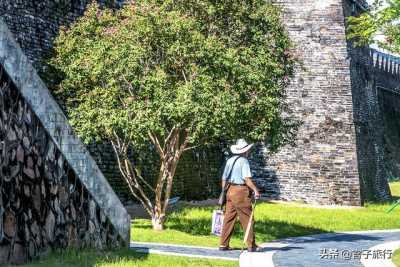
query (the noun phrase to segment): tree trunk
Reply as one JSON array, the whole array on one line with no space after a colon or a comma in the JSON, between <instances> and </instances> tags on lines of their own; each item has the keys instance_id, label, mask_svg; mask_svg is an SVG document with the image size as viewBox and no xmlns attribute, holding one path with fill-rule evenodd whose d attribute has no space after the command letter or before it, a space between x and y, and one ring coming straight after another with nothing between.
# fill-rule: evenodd
<instances>
[{"instance_id":1,"label":"tree trunk","mask_svg":"<svg viewBox=\"0 0 400 267\"><path fill-rule=\"evenodd\" d=\"M171 193L173 181L177 165L181 155L187 146L188 140L188 132L184 130L183 140L181 140L180 130L174 127L166 138L162 147L156 135L149 133L149 135L158 152L161 159L161 164L158 177L157 184L155 191L155 198L154 209L152 217L153 230L162 230Z\"/></svg>"},{"instance_id":2,"label":"tree trunk","mask_svg":"<svg viewBox=\"0 0 400 267\"><path fill-rule=\"evenodd\" d=\"M161 215L162 216L158 215L153 215L152 218L152 222L153 230L160 231L162 231L164 228L164 220L165 216Z\"/></svg>"},{"instance_id":3,"label":"tree trunk","mask_svg":"<svg viewBox=\"0 0 400 267\"><path fill-rule=\"evenodd\" d=\"M168 136L164 141L162 147L157 136L149 131L149 137L156 148L161 160L161 164L155 189L140 175L140 172L135 169L133 163L129 160L127 152L130 144L129 140L122 139L114 132L114 140L111 140L114 150L116 154L120 171L127 184L130 191L135 198L139 200L152 219L152 225L154 230L160 231L164 229L164 224L166 217L166 213L172 189L173 180L178 162L182 154L186 149L189 140L188 137L189 133L186 129L182 131L178 128L174 127L170 132ZM152 202L142 186L147 186L155 195L154 201Z\"/></svg>"}]
</instances>

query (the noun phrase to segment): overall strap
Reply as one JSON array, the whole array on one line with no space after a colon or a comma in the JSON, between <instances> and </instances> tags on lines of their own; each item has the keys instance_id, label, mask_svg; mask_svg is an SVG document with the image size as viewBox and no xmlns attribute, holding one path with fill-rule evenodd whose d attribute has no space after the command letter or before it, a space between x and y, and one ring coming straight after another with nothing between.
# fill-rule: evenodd
<instances>
[{"instance_id":1,"label":"overall strap","mask_svg":"<svg viewBox=\"0 0 400 267\"><path fill-rule=\"evenodd\" d=\"M230 186L230 182L233 169L236 162L241 156L238 156L234 161L231 167L231 169L228 176L224 186L223 192L220 194L227 194L227 192ZM220 208L222 211L222 208L224 204L225 203L221 203L221 208Z\"/></svg>"},{"instance_id":2,"label":"overall strap","mask_svg":"<svg viewBox=\"0 0 400 267\"><path fill-rule=\"evenodd\" d=\"M234 161L231 167L231 169L227 178L227 182L231 182L231 177L233 170L234 166L236 162L241 156L237 156L237 157Z\"/></svg>"}]
</instances>

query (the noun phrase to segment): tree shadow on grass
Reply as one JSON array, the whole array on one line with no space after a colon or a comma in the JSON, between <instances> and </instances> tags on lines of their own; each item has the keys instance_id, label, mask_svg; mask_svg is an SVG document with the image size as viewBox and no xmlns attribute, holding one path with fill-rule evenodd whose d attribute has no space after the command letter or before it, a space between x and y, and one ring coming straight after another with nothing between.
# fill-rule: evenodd
<instances>
[{"instance_id":1,"label":"tree shadow on grass","mask_svg":"<svg viewBox=\"0 0 400 267\"><path fill-rule=\"evenodd\" d=\"M196 208L210 214L209 218L202 216L197 217L191 213L190 216L186 217L187 213L189 210L187 206L183 205L184 206L177 207L173 213L169 215L165 227L166 230L173 230L196 236L206 236L211 235L211 215L214 207L208 207ZM323 233L327 233L327 231L322 229L280 221L264 219L256 219L255 226L256 239L263 242L290 237L316 234ZM237 221L235 225L235 230L232 237L241 239L243 236L243 230L241 230L240 223ZM151 224L134 223L133 228L140 229L151 229Z\"/></svg>"},{"instance_id":2,"label":"tree shadow on grass","mask_svg":"<svg viewBox=\"0 0 400 267\"><path fill-rule=\"evenodd\" d=\"M51 253L33 261L28 264L22 266L25 267L37 267L41 266L46 267L78 267L107 266L111 264L115 264L115 266L131 266L135 263L139 263L146 260L149 254L136 252L126 248L122 249L109 250L75 249L58 249L51 252Z\"/></svg>"},{"instance_id":3,"label":"tree shadow on grass","mask_svg":"<svg viewBox=\"0 0 400 267\"><path fill-rule=\"evenodd\" d=\"M256 219L255 227L255 231L257 239L263 242L290 237L300 236L324 233L328 233L325 230L317 228L295 224L279 221L265 219L259 220ZM184 218L171 216L168 220L166 227L168 229L174 230L186 233L194 236L199 235L203 236L211 234L211 219L201 218ZM233 236L240 239L243 238L243 232L238 221L235 226L235 230ZM141 228L140 224L133 227ZM145 226L147 229L149 226Z\"/></svg>"},{"instance_id":4,"label":"tree shadow on grass","mask_svg":"<svg viewBox=\"0 0 400 267\"><path fill-rule=\"evenodd\" d=\"M372 236L357 234L334 234L334 232L308 226L273 220L264 219L260 220L256 220L255 225L256 240L263 243L274 240L295 237L323 234L312 238L307 237L296 240L301 243L316 242L322 242L331 240L337 242L344 241L371 240L375 240L380 239ZM211 229L211 218L209 221L205 218L181 218L173 217L168 220L167 228L196 236L197 235L210 235ZM243 232L238 221L235 226L235 230L232 237L234 238L243 239Z\"/></svg>"}]
</instances>

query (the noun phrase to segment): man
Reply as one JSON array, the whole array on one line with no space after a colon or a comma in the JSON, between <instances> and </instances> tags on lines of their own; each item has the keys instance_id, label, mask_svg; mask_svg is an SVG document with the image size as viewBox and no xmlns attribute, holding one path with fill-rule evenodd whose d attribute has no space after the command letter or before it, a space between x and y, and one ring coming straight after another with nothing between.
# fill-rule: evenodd
<instances>
[{"instance_id":1,"label":"man","mask_svg":"<svg viewBox=\"0 0 400 267\"><path fill-rule=\"evenodd\" d=\"M251 198L251 189L256 199L260 197L259 191L252 181L252 177L249 163L247 159L251 148L254 144L249 144L243 139L238 139L235 145L231 145L231 151L234 155L227 161L222 178L222 188L225 188L225 183L230 183L227 195L225 214L220 242L219 250L230 250L229 243L234 228L237 215L243 229L245 232L249 223L254 224L250 220L250 216L252 211ZM252 224L247 241L248 251L253 252L259 250L255 243L255 237Z\"/></svg>"}]
</instances>

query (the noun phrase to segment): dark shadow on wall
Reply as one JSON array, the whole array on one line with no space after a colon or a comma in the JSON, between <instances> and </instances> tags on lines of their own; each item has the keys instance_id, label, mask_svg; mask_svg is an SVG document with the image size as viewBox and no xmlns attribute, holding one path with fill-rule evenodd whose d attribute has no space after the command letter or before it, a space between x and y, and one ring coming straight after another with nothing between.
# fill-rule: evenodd
<instances>
[{"instance_id":1,"label":"dark shadow on wall","mask_svg":"<svg viewBox=\"0 0 400 267\"><path fill-rule=\"evenodd\" d=\"M184 153L177 168L176 178L173 189L173 194L180 197L185 200L203 200L218 197L221 189L220 181L225 161L223 150L224 151L223 145L218 145L202 146Z\"/></svg>"},{"instance_id":2,"label":"dark shadow on wall","mask_svg":"<svg viewBox=\"0 0 400 267\"><path fill-rule=\"evenodd\" d=\"M386 174L389 180L393 180L396 178L400 178L400 92L397 94L393 92L388 91L378 87L378 97L379 105L383 119L384 131L384 138L385 160L385 168Z\"/></svg>"},{"instance_id":3,"label":"dark shadow on wall","mask_svg":"<svg viewBox=\"0 0 400 267\"><path fill-rule=\"evenodd\" d=\"M356 136L358 172L360 178L361 198L361 202L370 201L386 201L390 199L390 191L387 179L387 174L385 169L384 128L379 105L376 85L383 82L390 87L395 87L396 81L395 77L385 70L380 69L380 66L376 66L368 48L351 48L351 58L350 65L352 89L353 109L353 113Z\"/></svg>"},{"instance_id":4,"label":"dark shadow on wall","mask_svg":"<svg viewBox=\"0 0 400 267\"><path fill-rule=\"evenodd\" d=\"M268 165L268 158L270 155L268 150L264 144L257 144L253 150L250 156L250 163L253 174L253 179L257 187L259 188L262 195L264 197L275 200L280 199L281 192L280 187L280 182L277 176L276 172L272 166Z\"/></svg>"},{"instance_id":5,"label":"dark shadow on wall","mask_svg":"<svg viewBox=\"0 0 400 267\"><path fill-rule=\"evenodd\" d=\"M182 200L203 200L215 198L219 196L221 188L220 181L221 174L225 161L222 145L209 145L207 146L201 146L185 152L179 161L173 183L172 193L172 197L178 197ZM91 143L89 149L91 154L107 179L111 186L123 203L131 205L138 202L130 193L125 181L121 176L115 154L110 144L106 143ZM141 174L151 185L155 186L159 171L160 165L160 161L159 156L150 143L147 149L143 149L137 152L131 151L130 156L131 161L141 170ZM144 190L152 200L154 198L153 193L144 185Z\"/></svg>"},{"instance_id":6,"label":"dark shadow on wall","mask_svg":"<svg viewBox=\"0 0 400 267\"><path fill-rule=\"evenodd\" d=\"M41 72L43 66L42 61L51 51L54 39L57 35L61 26L67 26L71 24L83 14L91 0L65 0L61 1L47 0L15 1L16 0L0 0L0 16L6 23L24 52L33 64L35 68ZM102 6L117 8L121 6L121 0L95 0Z\"/></svg>"}]
</instances>

